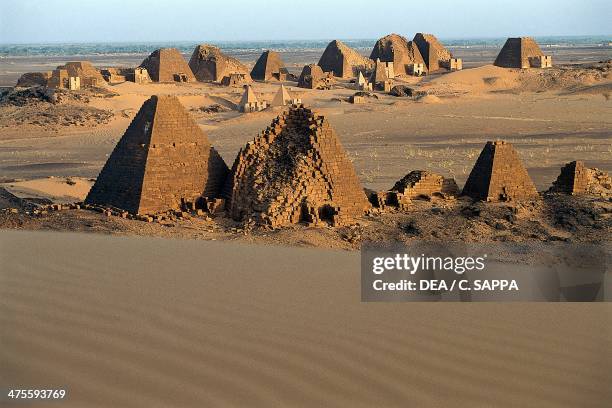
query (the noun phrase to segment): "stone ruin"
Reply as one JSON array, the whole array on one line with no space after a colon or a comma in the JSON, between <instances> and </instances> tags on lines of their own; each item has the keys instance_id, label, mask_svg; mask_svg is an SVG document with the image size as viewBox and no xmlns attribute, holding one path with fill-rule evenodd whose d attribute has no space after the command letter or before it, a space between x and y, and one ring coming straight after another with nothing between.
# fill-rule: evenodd
<instances>
[{"instance_id":1,"label":"stone ruin","mask_svg":"<svg viewBox=\"0 0 612 408\"><path fill-rule=\"evenodd\" d=\"M327 120L302 106L294 106L273 120L271 125L240 151L233 165L230 182L226 183L225 191L230 216L236 220L250 220L275 228L303 222L315 225L331 224L335 226L351 224L368 210L369 204L352 164Z\"/></svg>"},{"instance_id":2,"label":"stone ruin","mask_svg":"<svg viewBox=\"0 0 612 408\"><path fill-rule=\"evenodd\" d=\"M538 196L535 186L516 151L510 143L503 141L489 141L482 150L465 184L462 194L478 200L493 201L511 201L529 199Z\"/></svg>"},{"instance_id":3,"label":"stone ruin","mask_svg":"<svg viewBox=\"0 0 612 408\"><path fill-rule=\"evenodd\" d=\"M416 44L412 41L408 41L406 38L396 34L390 34L378 40L375 45L369 58L375 61L378 59L383 62L392 62L394 67L395 75L404 75L409 74L408 69L408 65L416 63L420 63L424 64L425 62Z\"/></svg>"},{"instance_id":4,"label":"stone ruin","mask_svg":"<svg viewBox=\"0 0 612 408\"><path fill-rule=\"evenodd\" d=\"M249 74L239 73L230 73L222 78L221 83L224 86L243 86L248 84L252 82L251 78Z\"/></svg>"},{"instance_id":5,"label":"stone ruin","mask_svg":"<svg viewBox=\"0 0 612 408\"><path fill-rule=\"evenodd\" d=\"M318 65L314 64L309 64L304 66L298 81L298 87L310 89L330 89L332 83L332 79L331 74L327 74L323 72L322 68Z\"/></svg>"},{"instance_id":6,"label":"stone ruin","mask_svg":"<svg viewBox=\"0 0 612 408\"><path fill-rule=\"evenodd\" d=\"M58 66L57 70L67 70L67 77L80 77L81 86L88 87L95 87L102 86L105 82L103 77L99 71L88 61L79 61L75 62L69 62L62 66Z\"/></svg>"},{"instance_id":7,"label":"stone ruin","mask_svg":"<svg viewBox=\"0 0 612 408\"><path fill-rule=\"evenodd\" d=\"M146 69L153 82L192 82L197 81L189 66L177 48L162 48L152 52L139 66Z\"/></svg>"},{"instance_id":8,"label":"stone ruin","mask_svg":"<svg viewBox=\"0 0 612 408\"><path fill-rule=\"evenodd\" d=\"M411 75L416 76L423 76L427 74L428 70L427 71L427 66L423 63L411 63L413 64L408 64L407 68L407 72Z\"/></svg>"},{"instance_id":9,"label":"stone ruin","mask_svg":"<svg viewBox=\"0 0 612 408\"><path fill-rule=\"evenodd\" d=\"M549 190L549 192L561 193L575 195L583 194L598 195L609 197L612 193L612 179L607 173L594 168L587 168L582 161L572 161L561 168L560 174Z\"/></svg>"},{"instance_id":10,"label":"stone ruin","mask_svg":"<svg viewBox=\"0 0 612 408\"><path fill-rule=\"evenodd\" d=\"M411 172L395 183L391 190L379 192L371 192L369 196L369 200L375 207L383 209L387 207L395 207L401 209L406 209L413 199L431 199L435 197L446 199L456 197L459 193L458 186L453 178L446 178L433 172L422 170L416 170Z\"/></svg>"},{"instance_id":11,"label":"stone ruin","mask_svg":"<svg viewBox=\"0 0 612 408\"><path fill-rule=\"evenodd\" d=\"M433 34L417 33L414 38L413 41L417 46L423 58L428 72L436 71L441 68L445 68L451 65L450 61L453 59L455 60L454 65L456 71L457 67L457 59L453 58L452 54L444 47Z\"/></svg>"},{"instance_id":12,"label":"stone ruin","mask_svg":"<svg viewBox=\"0 0 612 408\"><path fill-rule=\"evenodd\" d=\"M451 58L450 60L446 61L442 61L440 62L440 66L450 71L457 71L462 70L463 66L462 65L462 59L458 58Z\"/></svg>"},{"instance_id":13,"label":"stone ruin","mask_svg":"<svg viewBox=\"0 0 612 408\"><path fill-rule=\"evenodd\" d=\"M552 66L552 56L545 56L538 45L535 40L529 37L520 37L518 38L508 38L495 60L494 65L507 68L547 68Z\"/></svg>"},{"instance_id":14,"label":"stone ruin","mask_svg":"<svg viewBox=\"0 0 612 408\"><path fill-rule=\"evenodd\" d=\"M328 44L318 63L324 72L331 72L334 76L344 78L351 78L356 76L359 72L371 69L373 62L369 59L348 46L339 40L334 40Z\"/></svg>"},{"instance_id":15,"label":"stone ruin","mask_svg":"<svg viewBox=\"0 0 612 408\"><path fill-rule=\"evenodd\" d=\"M244 85L244 92L240 102L239 103L239 108L240 112L247 113L255 112L260 111L268 107L266 101L259 101L255 93L250 85Z\"/></svg>"},{"instance_id":16,"label":"stone ruin","mask_svg":"<svg viewBox=\"0 0 612 408\"><path fill-rule=\"evenodd\" d=\"M133 78L133 82L137 83L138 84L146 84L152 82L147 69L142 67L138 67L134 69Z\"/></svg>"},{"instance_id":17,"label":"stone ruin","mask_svg":"<svg viewBox=\"0 0 612 408\"><path fill-rule=\"evenodd\" d=\"M105 81L110 84L114 84L126 82L128 78L133 72L133 70L128 68L114 68L110 68L102 69L100 72Z\"/></svg>"},{"instance_id":18,"label":"stone ruin","mask_svg":"<svg viewBox=\"0 0 612 408\"><path fill-rule=\"evenodd\" d=\"M223 54L219 48L208 44L202 44L195 47L189 62L189 66L198 81L207 81L222 82L225 77L229 77L232 74L242 74L245 83L251 82L248 68L237 59Z\"/></svg>"},{"instance_id":19,"label":"stone ruin","mask_svg":"<svg viewBox=\"0 0 612 408\"><path fill-rule=\"evenodd\" d=\"M268 81L269 80L276 80L283 81L287 79L288 72L283 61L281 59L279 54L273 51L267 50L259 57L251 72L251 77L256 80Z\"/></svg>"},{"instance_id":20,"label":"stone ruin","mask_svg":"<svg viewBox=\"0 0 612 408\"><path fill-rule=\"evenodd\" d=\"M372 72L369 81L375 89L387 92L389 91L393 83L392 79L396 77L395 76L394 66L393 62L381 62L379 58L375 62L373 71Z\"/></svg>"},{"instance_id":21,"label":"stone ruin","mask_svg":"<svg viewBox=\"0 0 612 408\"><path fill-rule=\"evenodd\" d=\"M106 206L121 209L133 214L153 214L173 210L180 210L185 203L212 197L218 197L228 173L228 169L222 158L211 145L206 135L174 96L153 96L145 102L112 152L85 201L86 204Z\"/></svg>"},{"instance_id":22,"label":"stone ruin","mask_svg":"<svg viewBox=\"0 0 612 408\"><path fill-rule=\"evenodd\" d=\"M301 104L301 98L294 98L285 87L282 83L272 101L271 106L275 107L282 106L293 105L297 105Z\"/></svg>"},{"instance_id":23,"label":"stone ruin","mask_svg":"<svg viewBox=\"0 0 612 408\"><path fill-rule=\"evenodd\" d=\"M47 86L49 80L51 76L51 71L45 72L30 72L22 74L16 83L16 87L22 87L43 86Z\"/></svg>"}]
</instances>

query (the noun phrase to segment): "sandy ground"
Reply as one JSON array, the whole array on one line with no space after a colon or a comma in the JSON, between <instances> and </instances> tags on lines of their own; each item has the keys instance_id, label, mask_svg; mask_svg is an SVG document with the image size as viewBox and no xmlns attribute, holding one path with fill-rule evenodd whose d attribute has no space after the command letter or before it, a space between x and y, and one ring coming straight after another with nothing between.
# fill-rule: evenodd
<instances>
[{"instance_id":1,"label":"sandy ground","mask_svg":"<svg viewBox=\"0 0 612 408\"><path fill-rule=\"evenodd\" d=\"M194 241L136 238L116 238L93 235L1 231L0 236L0 318L3 329L0 335L1 383L68 387L70 399L54 406L94 407L309 406L367 407L444 406L463 407L603 407L609 404L612 363L610 322L612 310L608 304L375 304L359 302L359 255L355 253Z\"/></svg>"}]
</instances>

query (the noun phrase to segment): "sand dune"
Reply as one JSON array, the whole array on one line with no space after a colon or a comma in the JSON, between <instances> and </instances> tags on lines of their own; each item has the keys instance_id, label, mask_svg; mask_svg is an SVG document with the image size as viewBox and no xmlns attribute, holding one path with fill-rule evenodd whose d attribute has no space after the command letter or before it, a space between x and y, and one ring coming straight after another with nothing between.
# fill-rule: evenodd
<instances>
[{"instance_id":1,"label":"sand dune","mask_svg":"<svg viewBox=\"0 0 612 408\"><path fill-rule=\"evenodd\" d=\"M93 407L312 406L390 407L423 406L486 407L604 407L612 396L609 386L612 360L610 322L612 309L606 304L365 304L359 301L359 255L354 253L239 245L226 243L3 231L0 235L0 255L1 383L22 386L68 386L71 398L57 406Z\"/></svg>"}]
</instances>

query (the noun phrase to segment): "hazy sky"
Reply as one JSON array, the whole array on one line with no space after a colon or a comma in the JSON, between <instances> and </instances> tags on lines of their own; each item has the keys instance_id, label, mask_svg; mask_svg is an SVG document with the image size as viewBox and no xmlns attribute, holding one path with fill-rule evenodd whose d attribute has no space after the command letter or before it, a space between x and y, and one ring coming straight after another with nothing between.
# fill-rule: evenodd
<instances>
[{"instance_id":1,"label":"hazy sky","mask_svg":"<svg viewBox=\"0 0 612 408\"><path fill-rule=\"evenodd\" d=\"M442 38L456 38L564 35L611 35L612 1L608 0L415 0L352 0L348 1L318 0L253 0L249 1L225 0L210 2L199 0L78 0L0 0L0 43L59 42L173 41L183 40L196 41L355 38L377 38L393 31L411 37L416 31L431 32Z\"/></svg>"}]
</instances>

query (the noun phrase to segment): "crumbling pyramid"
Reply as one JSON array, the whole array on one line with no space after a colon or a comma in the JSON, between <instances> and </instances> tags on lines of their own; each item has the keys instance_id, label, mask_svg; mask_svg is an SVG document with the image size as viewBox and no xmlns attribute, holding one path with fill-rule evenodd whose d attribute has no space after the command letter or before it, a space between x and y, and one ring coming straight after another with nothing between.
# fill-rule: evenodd
<instances>
[{"instance_id":1,"label":"crumbling pyramid","mask_svg":"<svg viewBox=\"0 0 612 408\"><path fill-rule=\"evenodd\" d=\"M350 78L354 77L360 72L371 68L373 62L366 57L361 55L355 50L338 40L335 40L329 43L319 60L318 65L326 72L332 72L334 76L344 78Z\"/></svg>"},{"instance_id":2,"label":"crumbling pyramid","mask_svg":"<svg viewBox=\"0 0 612 408\"><path fill-rule=\"evenodd\" d=\"M494 201L507 201L527 199L537 196L537 191L527 171L523 165L518 154L510 143L503 141L487 142L469 176L463 190L463 194L479 200Z\"/></svg>"},{"instance_id":3,"label":"crumbling pyramid","mask_svg":"<svg viewBox=\"0 0 612 408\"><path fill-rule=\"evenodd\" d=\"M270 126L240 151L232 167L231 179L226 185L229 213L236 220L252 219L259 223L277 227L304 222L315 224L329 223L333 225L344 225L353 223L356 217L362 216L369 206L352 164L348 158L334 131L324 117L315 115L311 110L300 106L294 106L274 120Z\"/></svg>"},{"instance_id":4,"label":"crumbling pyramid","mask_svg":"<svg viewBox=\"0 0 612 408\"><path fill-rule=\"evenodd\" d=\"M330 84L330 77L325 74L320 66L315 64L309 64L304 66L298 81L298 87L312 89L322 89L329 88Z\"/></svg>"},{"instance_id":5,"label":"crumbling pyramid","mask_svg":"<svg viewBox=\"0 0 612 408\"><path fill-rule=\"evenodd\" d=\"M375 45L369 58L374 61L379 60L385 62L393 62L395 73L396 75L405 74L410 74L408 65L419 63L425 64L423 58L416 44L397 34L390 34L378 40Z\"/></svg>"},{"instance_id":6,"label":"crumbling pyramid","mask_svg":"<svg viewBox=\"0 0 612 408\"><path fill-rule=\"evenodd\" d=\"M498 55L494 63L496 66L508 68L528 68L532 66L529 58L534 58L543 57L544 55L535 40L529 37L520 37L518 38L508 38Z\"/></svg>"},{"instance_id":7,"label":"crumbling pyramid","mask_svg":"<svg viewBox=\"0 0 612 408\"><path fill-rule=\"evenodd\" d=\"M224 77L228 77L232 74L245 74L244 78L248 83L251 79L248 68L237 59L223 54L219 48L208 44L202 44L195 47L189 62L189 66L198 81L210 81L221 82Z\"/></svg>"},{"instance_id":8,"label":"crumbling pyramid","mask_svg":"<svg viewBox=\"0 0 612 408\"><path fill-rule=\"evenodd\" d=\"M551 192L555 192L575 195L576 194L588 194L605 196L609 196L612 192L612 178L605 172L595 169L587 168L582 161L572 161L561 168L560 174L549 190Z\"/></svg>"},{"instance_id":9,"label":"crumbling pyramid","mask_svg":"<svg viewBox=\"0 0 612 408\"><path fill-rule=\"evenodd\" d=\"M284 62L281 60L280 55L276 52L268 50L262 53L251 71L251 76L253 79L266 81L275 79L278 80L284 80L287 73Z\"/></svg>"},{"instance_id":10,"label":"crumbling pyramid","mask_svg":"<svg viewBox=\"0 0 612 408\"><path fill-rule=\"evenodd\" d=\"M57 67L57 70L66 70L69 77L81 77L81 84L84 86L102 86L105 82L103 77L99 71L88 61L78 61L74 62L68 62L64 65Z\"/></svg>"},{"instance_id":11,"label":"crumbling pyramid","mask_svg":"<svg viewBox=\"0 0 612 408\"><path fill-rule=\"evenodd\" d=\"M177 48L161 48L150 54L139 66L143 68L146 68L151 79L156 82L192 82L196 80L191 69Z\"/></svg>"},{"instance_id":12,"label":"crumbling pyramid","mask_svg":"<svg viewBox=\"0 0 612 408\"><path fill-rule=\"evenodd\" d=\"M450 61L452 57L451 53L444 47L433 34L417 33L412 41L418 48L420 53L424 60L427 67L428 71L435 71L441 68L441 63Z\"/></svg>"},{"instance_id":13,"label":"crumbling pyramid","mask_svg":"<svg viewBox=\"0 0 612 408\"><path fill-rule=\"evenodd\" d=\"M414 198L423 197L430 198L434 196L438 196L445 197L458 195L459 191L456 183L453 178L446 178L438 174L429 171L421 170L416 170L411 172L395 183L391 191L402 193L406 197L410 199Z\"/></svg>"},{"instance_id":14,"label":"crumbling pyramid","mask_svg":"<svg viewBox=\"0 0 612 408\"><path fill-rule=\"evenodd\" d=\"M200 197L218 197L224 181L228 174L228 169L222 158L210 144L206 135L174 96L151 96L143 105L116 146L106 163L86 199L86 203L115 207L136 214L149 214L180 209L183 202L194 202Z\"/></svg>"}]
</instances>

